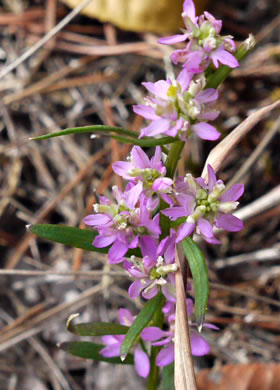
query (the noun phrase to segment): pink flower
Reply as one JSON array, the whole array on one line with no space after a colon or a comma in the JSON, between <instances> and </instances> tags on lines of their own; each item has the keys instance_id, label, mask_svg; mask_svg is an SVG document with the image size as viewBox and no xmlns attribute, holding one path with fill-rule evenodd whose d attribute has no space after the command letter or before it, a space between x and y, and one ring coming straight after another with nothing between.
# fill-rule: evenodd
<instances>
[{"instance_id":1,"label":"pink flower","mask_svg":"<svg viewBox=\"0 0 280 390\"><path fill-rule=\"evenodd\" d=\"M194 179L189 173L185 179L179 178L176 183L176 186L178 206L165 209L161 212L175 222L179 218L186 217L185 222L179 226L176 242L180 242L186 237L192 234L194 231L202 236L205 241L212 244L218 244L221 242L215 238L213 232L213 225L220 228L233 232L243 229L243 222L231 214L239 203L237 201L244 192L244 185L240 184L235 184L229 191L224 192L225 186L221 180L217 180L214 171L210 165L208 165L208 186L202 178Z\"/></svg>"},{"instance_id":2,"label":"pink flower","mask_svg":"<svg viewBox=\"0 0 280 390\"><path fill-rule=\"evenodd\" d=\"M140 138L144 136L153 137L162 134L173 137L177 136L184 141L194 133L202 139L211 140L217 140L220 135L216 128L206 122L216 119L220 112L212 108L218 97L218 91L214 89L205 89L206 81L205 77L202 75L192 80L193 75L186 70L182 70L179 74L177 78L173 83L169 80L165 81L161 80L155 83L148 82L143 84L154 97L146 97L146 105L139 105L133 106L134 112L151 121L149 125L141 130Z\"/></svg>"},{"instance_id":3,"label":"pink flower","mask_svg":"<svg viewBox=\"0 0 280 390\"><path fill-rule=\"evenodd\" d=\"M129 287L129 294L132 299L136 298L141 294L146 299L152 299L161 290L168 301L175 302L176 298L175 289L175 273L177 270L177 266L174 262L175 256L175 247L176 233L172 229L171 236L166 238L158 245L157 240L147 236L140 239L140 243L143 259L140 259L133 257L124 262L124 267L135 280Z\"/></svg>"},{"instance_id":4,"label":"pink flower","mask_svg":"<svg viewBox=\"0 0 280 390\"><path fill-rule=\"evenodd\" d=\"M126 335L107 335L102 337L103 343L107 345L99 353L103 356L108 358L112 357L116 357L120 356L120 351L121 345ZM136 370L139 376L146 378L149 374L150 368L150 363L149 358L138 343L133 346L134 358L134 362ZM133 322L135 317L131 314L129 310L125 309L119 309L118 317L121 325L127 326L131 326Z\"/></svg>"},{"instance_id":5,"label":"pink flower","mask_svg":"<svg viewBox=\"0 0 280 390\"><path fill-rule=\"evenodd\" d=\"M198 17L196 15L195 6L192 0L185 0L183 7L183 11L182 16L184 21L185 27L182 34L181 34L159 39L158 43L167 44L173 44L185 41L187 40L188 42L185 49L177 50L172 54L171 58L174 63L182 62L184 63L183 67L189 71L195 73L199 73L205 70L209 65L212 62L217 69L221 63L232 68L236 68L239 64L235 57L229 52L235 50L235 45L231 36L221 36L220 33L222 26L222 21L215 19L215 17L205 10L204 14Z\"/></svg>"},{"instance_id":6,"label":"pink flower","mask_svg":"<svg viewBox=\"0 0 280 390\"><path fill-rule=\"evenodd\" d=\"M101 201L100 204L95 204L94 207L95 214L88 215L84 220L87 225L91 226L98 231L98 236L93 240L93 245L99 248L107 247L113 243L108 253L109 263L120 263L129 249L137 248L139 245L139 237L148 236L158 237L160 233L159 220L159 213L152 219L152 213L157 205L151 198L147 198L143 193L143 185L140 181L138 184L130 186L123 194L117 187L113 187L113 193L117 202L115 203L104 197L100 197Z\"/></svg>"},{"instance_id":7,"label":"pink flower","mask_svg":"<svg viewBox=\"0 0 280 390\"><path fill-rule=\"evenodd\" d=\"M174 360L174 343L175 321L175 305L173 305L173 313L168 315L169 330L163 330L157 327L147 327L141 332L141 336L144 341L152 342L152 346L163 346L156 358L156 365L160 367L170 365ZM208 354L210 350L210 346L209 345L200 334L193 330L190 330L190 340L192 352L193 356L202 356ZM187 299L186 302L188 316L190 317L192 313L193 309L193 303L191 299ZM217 327L211 324L204 324L204 326L213 329L218 329ZM196 324L190 321L188 326L192 327L196 326ZM170 307L169 310L170 313Z\"/></svg>"},{"instance_id":8,"label":"pink flower","mask_svg":"<svg viewBox=\"0 0 280 390\"><path fill-rule=\"evenodd\" d=\"M149 197L156 193L163 197L164 200L170 203L168 195L173 184L173 180L169 178L165 177L166 173L166 169L161 160L161 150L160 146L157 146L153 157L149 159L145 152L138 146L133 146L129 160L125 162L119 161L112 165L114 172L125 179L132 181L135 184L142 181L145 195Z\"/></svg>"}]
</instances>

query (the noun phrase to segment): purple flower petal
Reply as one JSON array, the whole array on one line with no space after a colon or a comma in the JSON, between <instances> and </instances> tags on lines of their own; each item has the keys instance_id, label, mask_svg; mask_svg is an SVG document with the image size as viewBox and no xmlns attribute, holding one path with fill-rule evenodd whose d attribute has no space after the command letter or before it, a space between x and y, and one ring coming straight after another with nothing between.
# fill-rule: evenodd
<instances>
[{"instance_id":1,"label":"purple flower petal","mask_svg":"<svg viewBox=\"0 0 280 390\"><path fill-rule=\"evenodd\" d=\"M221 244L221 241L215 238L216 237L208 238L204 236L202 236L204 240L208 243L212 245L217 245Z\"/></svg>"},{"instance_id":2,"label":"purple flower petal","mask_svg":"<svg viewBox=\"0 0 280 390\"><path fill-rule=\"evenodd\" d=\"M216 128L209 124L205 122L200 122L192 126L193 131L202 139L209 140L216 140L220 137L220 133L216 130Z\"/></svg>"},{"instance_id":3,"label":"purple flower petal","mask_svg":"<svg viewBox=\"0 0 280 390\"><path fill-rule=\"evenodd\" d=\"M157 295L159 290L157 285L152 286L154 287L148 289L147 291L143 290L142 293L143 298L147 299L148 300L149 300L156 296Z\"/></svg>"},{"instance_id":4,"label":"purple flower petal","mask_svg":"<svg viewBox=\"0 0 280 390\"><path fill-rule=\"evenodd\" d=\"M171 207L173 208L168 208L161 211L161 213L168 217L173 221L181 217L187 216L186 211L184 207Z\"/></svg>"},{"instance_id":5,"label":"purple flower petal","mask_svg":"<svg viewBox=\"0 0 280 390\"><path fill-rule=\"evenodd\" d=\"M174 361L174 345L175 344L171 343L167 347L162 349L158 354L156 360L156 365L160 367L166 366L170 364Z\"/></svg>"},{"instance_id":6,"label":"purple flower petal","mask_svg":"<svg viewBox=\"0 0 280 390\"><path fill-rule=\"evenodd\" d=\"M128 245L117 240L116 240L110 249L109 248L108 257L109 261L107 261L111 264L116 264L122 262L123 258L126 253L128 249Z\"/></svg>"},{"instance_id":7,"label":"purple flower petal","mask_svg":"<svg viewBox=\"0 0 280 390\"><path fill-rule=\"evenodd\" d=\"M142 83L148 91L156 96L161 98L165 100L167 99L167 92L171 84L170 80L160 80L154 83L150 82L144 82Z\"/></svg>"},{"instance_id":8,"label":"purple flower petal","mask_svg":"<svg viewBox=\"0 0 280 390\"><path fill-rule=\"evenodd\" d=\"M204 327L215 330L219 330L221 329L213 324L208 323L204 323L203 326Z\"/></svg>"},{"instance_id":9,"label":"purple flower petal","mask_svg":"<svg viewBox=\"0 0 280 390\"><path fill-rule=\"evenodd\" d=\"M151 326L144 329L141 333L141 338L145 341L155 341L167 336L168 335L167 332L157 327L155 327Z\"/></svg>"},{"instance_id":10,"label":"purple flower petal","mask_svg":"<svg viewBox=\"0 0 280 390\"><path fill-rule=\"evenodd\" d=\"M131 326L134 321L134 317L133 316L129 310L124 308L120 308L118 312L118 319L120 323L121 324L125 326Z\"/></svg>"},{"instance_id":11,"label":"purple flower petal","mask_svg":"<svg viewBox=\"0 0 280 390\"><path fill-rule=\"evenodd\" d=\"M99 352L103 357L107 357L107 358L120 356L120 353L121 343L115 343L117 344L112 344L107 346L99 351Z\"/></svg>"},{"instance_id":12,"label":"purple flower petal","mask_svg":"<svg viewBox=\"0 0 280 390\"><path fill-rule=\"evenodd\" d=\"M121 344L124 338L124 336L122 335L106 335L102 336L102 342L107 345Z\"/></svg>"},{"instance_id":13,"label":"purple flower petal","mask_svg":"<svg viewBox=\"0 0 280 390\"><path fill-rule=\"evenodd\" d=\"M153 191L156 192L164 191L168 189L172 186L173 182L173 180L169 178L165 177L161 177L163 178L159 178L154 181L152 188Z\"/></svg>"},{"instance_id":14,"label":"purple flower petal","mask_svg":"<svg viewBox=\"0 0 280 390\"><path fill-rule=\"evenodd\" d=\"M134 355L134 362L136 370L139 376L145 378L149 375L150 367L150 362L148 357L144 351L140 348L138 346L135 350Z\"/></svg>"},{"instance_id":15,"label":"purple flower petal","mask_svg":"<svg viewBox=\"0 0 280 390\"><path fill-rule=\"evenodd\" d=\"M224 51L223 45L217 49L211 52L210 56L212 60L215 67L218 68L219 66L219 62L232 68L235 68L239 66L239 64L236 58L230 53L225 50Z\"/></svg>"},{"instance_id":16,"label":"purple flower petal","mask_svg":"<svg viewBox=\"0 0 280 390\"><path fill-rule=\"evenodd\" d=\"M162 155L161 148L160 146L156 146L155 153L154 155L151 159L151 168L159 171L163 170L162 174L165 174L166 172L165 166L164 168L162 165Z\"/></svg>"},{"instance_id":17,"label":"purple flower petal","mask_svg":"<svg viewBox=\"0 0 280 390\"><path fill-rule=\"evenodd\" d=\"M198 51L198 50L193 52L185 50L177 50L171 55L173 63L175 59L179 62L184 62L183 67L192 73L199 73L203 71L203 66L202 68L201 64L204 59L205 55L203 50Z\"/></svg>"},{"instance_id":18,"label":"purple flower petal","mask_svg":"<svg viewBox=\"0 0 280 390\"><path fill-rule=\"evenodd\" d=\"M178 81L181 87L182 92L185 92L186 90L189 86L191 80L193 76L194 75L187 70L188 69L183 69L179 74L177 77L177 83Z\"/></svg>"},{"instance_id":19,"label":"purple flower petal","mask_svg":"<svg viewBox=\"0 0 280 390\"><path fill-rule=\"evenodd\" d=\"M205 108L196 118L202 121L212 121L216 119L219 116L220 112L220 111L212 109Z\"/></svg>"},{"instance_id":20,"label":"purple flower petal","mask_svg":"<svg viewBox=\"0 0 280 390\"><path fill-rule=\"evenodd\" d=\"M157 135L163 133L169 129L170 125L170 120L168 119L158 119L153 122L148 126L147 127L142 129L141 132L140 137L138 138L142 138L144 136L149 136L149 137Z\"/></svg>"},{"instance_id":21,"label":"purple flower petal","mask_svg":"<svg viewBox=\"0 0 280 390\"><path fill-rule=\"evenodd\" d=\"M194 2L191 0L185 0L183 6L183 11L192 21L194 24L196 21L196 11Z\"/></svg>"},{"instance_id":22,"label":"purple flower petal","mask_svg":"<svg viewBox=\"0 0 280 390\"><path fill-rule=\"evenodd\" d=\"M89 226L95 226L104 225L112 221L112 218L109 216L105 214L90 214L83 219L83 222Z\"/></svg>"},{"instance_id":23,"label":"purple flower petal","mask_svg":"<svg viewBox=\"0 0 280 390\"><path fill-rule=\"evenodd\" d=\"M158 115L155 114L154 108L144 105L134 105L133 107L133 111L137 114L143 117L148 120L155 120L159 119Z\"/></svg>"},{"instance_id":24,"label":"purple flower petal","mask_svg":"<svg viewBox=\"0 0 280 390\"><path fill-rule=\"evenodd\" d=\"M144 169L150 167L150 161L148 157L144 151L138 146L134 146L132 149L131 153L133 162L134 162L136 168Z\"/></svg>"},{"instance_id":25,"label":"purple flower petal","mask_svg":"<svg viewBox=\"0 0 280 390\"><path fill-rule=\"evenodd\" d=\"M221 20L217 20L213 15L206 11L204 13L205 16L215 29L217 34L219 34L221 30L222 26L222 22Z\"/></svg>"},{"instance_id":26,"label":"purple flower petal","mask_svg":"<svg viewBox=\"0 0 280 390\"><path fill-rule=\"evenodd\" d=\"M157 42L161 44L165 44L168 45L176 43L185 41L187 38L189 34L177 34L172 36L160 38Z\"/></svg>"},{"instance_id":27,"label":"purple flower petal","mask_svg":"<svg viewBox=\"0 0 280 390\"><path fill-rule=\"evenodd\" d=\"M135 280L130 286L128 291L130 298L134 299L139 296L143 288L145 288L145 284L142 283L141 280Z\"/></svg>"},{"instance_id":28,"label":"purple flower petal","mask_svg":"<svg viewBox=\"0 0 280 390\"><path fill-rule=\"evenodd\" d=\"M234 184L231 188L224 193L223 194L220 198L221 202L235 201L239 199L242 195L244 192L244 185L242 184Z\"/></svg>"},{"instance_id":29,"label":"purple flower petal","mask_svg":"<svg viewBox=\"0 0 280 390\"><path fill-rule=\"evenodd\" d=\"M157 255L157 249L158 245L156 239L150 236L144 236L140 238L140 242L141 252L143 257L147 256L152 259L156 259Z\"/></svg>"},{"instance_id":30,"label":"purple flower petal","mask_svg":"<svg viewBox=\"0 0 280 390\"><path fill-rule=\"evenodd\" d=\"M124 196L126 203L127 204L129 208L133 209L138 201L141 194L143 190L143 186L142 182L139 182L139 183L130 189L129 191L125 192Z\"/></svg>"},{"instance_id":31,"label":"purple flower petal","mask_svg":"<svg viewBox=\"0 0 280 390\"><path fill-rule=\"evenodd\" d=\"M192 354L195 356L202 356L208 354L210 350L210 347L208 343L197 333L192 331L191 333L190 331L190 339Z\"/></svg>"},{"instance_id":32,"label":"purple flower petal","mask_svg":"<svg viewBox=\"0 0 280 390\"><path fill-rule=\"evenodd\" d=\"M129 174L128 176L128 171L129 171L135 167L129 162L118 161L113 164L112 163L112 168L115 173L125 179L131 180L132 178Z\"/></svg>"},{"instance_id":33,"label":"purple flower petal","mask_svg":"<svg viewBox=\"0 0 280 390\"><path fill-rule=\"evenodd\" d=\"M210 164L209 163L207 167L208 173L208 187L210 191L212 191L217 181L217 179L214 171Z\"/></svg>"},{"instance_id":34,"label":"purple flower petal","mask_svg":"<svg viewBox=\"0 0 280 390\"><path fill-rule=\"evenodd\" d=\"M181 241L186 237L192 234L195 228L195 223L190 223L186 222L180 226L178 230L177 235L176 243L180 242Z\"/></svg>"},{"instance_id":35,"label":"purple flower petal","mask_svg":"<svg viewBox=\"0 0 280 390\"><path fill-rule=\"evenodd\" d=\"M194 210L195 204L195 197L192 195L181 193L180 195L180 192L178 196L176 196L176 197L179 203L184 207L185 211L185 215L187 216L192 214Z\"/></svg>"},{"instance_id":36,"label":"purple flower petal","mask_svg":"<svg viewBox=\"0 0 280 390\"><path fill-rule=\"evenodd\" d=\"M94 239L93 244L95 246L98 248L101 248L106 247L112 244L116 239L116 234L108 236L106 236L99 235Z\"/></svg>"},{"instance_id":37,"label":"purple flower petal","mask_svg":"<svg viewBox=\"0 0 280 390\"><path fill-rule=\"evenodd\" d=\"M243 222L238 218L230 214L219 214L216 219L215 224L218 228L221 228L231 232L235 232L239 231L243 229Z\"/></svg>"},{"instance_id":38,"label":"purple flower petal","mask_svg":"<svg viewBox=\"0 0 280 390\"><path fill-rule=\"evenodd\" d=\"M212 238L213 236L213 228L209 221L201 217L198 221L198 227L202 235L206 237L207 238Z\"/></svg>"},{"instance_id":39,"label":"purple flower petal","mask_svg":"<svg viewBox=\"0 0 280 390\"><path fill-rule=\"evenodd\" d=\"M210 88L205 90L204 90L200 92L196 95L196 99L201 103L205 104L206 103L212 102L218 99L218 92L216 89Z\"/></svg>"}]
</instances>

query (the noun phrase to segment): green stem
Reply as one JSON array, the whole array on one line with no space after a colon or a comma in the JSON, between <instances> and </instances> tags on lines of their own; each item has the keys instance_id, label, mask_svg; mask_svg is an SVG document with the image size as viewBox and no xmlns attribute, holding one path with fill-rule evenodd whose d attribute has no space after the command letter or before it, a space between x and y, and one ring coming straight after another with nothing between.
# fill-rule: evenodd
<instances>
[{"instance_id":1,"label":"green stem","mask_svg":"<svg viewBox=\"0 0 280 390\"><path fill-rule=\"evenodd\" d=\"M150 364L150 371L147 384L147 390L154 390L158 388L159 378L159 368L155 363L156 357L160 349L159 347L152 347L151 351Z\"/></svg>"},{"instance_id":2,"label":"green stem","mask_svg":"<svg viewBox=\"0 0 280 390\"><path fill-rule=\"evenodd\" d=\"M178 140L178 141L172 144L166 161L167 177L173 178L174 175L176 170L179 159L180 159L181 153L184 147L185 143L184 141Z\"/></svg>"},{"instance_id":3,"label":"green stem","mask_svg":"<svg viewBox=\"0 0 280 390\"><path fill-rule=\"evenodd\" d=\"M152 347L151 351L150 360L150 371L147 384L147 390L154 390L158 388L159 378L159 368L156 364L155 362L158 354L160 350L160 347ZM153 322L152 326L156 326L160 328L162 328L164 320L164 317L162 312L162 308L165 303L165 299L162 299L162 303L159 306L155 314L154 315Z\"/></svg>"},{"instance_id":4,"label":"green stem","mask_svg":"<svg viewBox=\"0 0 280 390\"><path fill-rule=\"evenodd\" d=\"M167 177L173 178L175 173L180 156L185 144L183 141L179 140L172 144L166 161ZM170 219L161 213L160 215L161 238L161 239L169 235L170 225ZM160 210L163 210L168 207L168 204L161 199L160 202Z\"/></svg>"}]
</instances>

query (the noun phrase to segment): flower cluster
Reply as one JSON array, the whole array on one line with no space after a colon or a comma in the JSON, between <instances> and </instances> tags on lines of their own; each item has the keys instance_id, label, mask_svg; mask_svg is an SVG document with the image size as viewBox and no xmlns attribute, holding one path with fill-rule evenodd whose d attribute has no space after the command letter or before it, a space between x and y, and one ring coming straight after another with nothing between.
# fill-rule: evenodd
<instances>
[{"instance_id":1,"label":"flower cluster","mask_svg":"<svg viewBox=\"0 0 280 390\"><path fill-rule=\"evenodd\" d=\"M182 15L185 27L182 34L160 39L159 44L172 44L187 41L185 48L174 51L171 57L174 64L182 63L183 69L175 80L160 80L154 83L150 82L142 83L152 96L146 97L144 105L135 105L133 108L135 112L151 122L148 126L142 129L140 137L146 136L153 137L162 134L173 137L178 137L185 142L193 133L205 140L217 140L221 134L207 121L215 120L220 112L212 108L218 97L218 91L212 88L205 89L206 83L204 72L212 63L217 69L221 63L235 69L239 65L237 59L229 52L235 50L235 45L231 36L220 36L222 22L206 11L202 16L196 17L195 6L192 0L185 0Z\"/></svg>"},{"instance_id":2,"label":"flower cluster","mask_svg":"<svg viewBox=\"0 0 280 390\"><path fill-rule=\"evenodd\" d=\"M168 330L163 330L159 327L151 326L144 329L141 333L141 342L140 341L133 346L134 364L137 372L140 376L145 378L148 376L150 369L150 363L147 354L141 347L141 343L145 342L146 342L145 349L147 350L152 346L158 346L163 347L156 357L156 365L159 367L163 367L171 364L174 360L174 343L175 321L175 305L168 302L163 308L163 312L167 320L168 326ZM202 356L210 352L210 346L205 340L194 328L198 327L189 319L191 351L194 356ZM105 357L119 357L120 353L121 345L124 339L125 335L110 335L102 337L102 341L106 346L99 353ZM135 318L128 310L121 308L118 314L119 323L126 326L131 326ZM193 307L193 301L187 298L186 303L188 317L191 318ZM204 327L216 330L220 329L212 324L205 323Z\"/></svg>"},{"instance_id":3,"label":"flower cluster","mask_svg":"<svg viewBox=\"0 0 280 390\"><path fill-rule=\"evenodd\" d=\"M167 170L164 164L166 151L157 145L154 155L150 158L139 146L134 146L127 161L119 161L113 164L113 171L127 181L126 189L122 192L115 186L113 190L114 200L101 196L99 203L94 205L94 213L85 217L84 222L95 230L97 234L92 244L99 248L108 247L108 259L111 264L121 263L132 279L128 292L132 299L142 296L145 300L150 300L160 292L165 298L165 304L162 309L166 330L153 326L146 327L133 348L135 367L140 376L147 377L150 369L148 351L151 346L161 347L156 359L156 364L161 367L170 364L174 359L174 333L176 298L175 277L178 267L175 261L176 245L188 236L199 235L209 244L221 243L214 235L214 227L233 232L241 230L243 226L242 222L232 214L238 205L237 201L243 193L245 187L239 183L227 190L222 180L218 180L212 167L208 164L208 179L194 177L188 172L185 177L172 178L167 176ZM212 63L216 68L222 63L233 68L239 64L230 52L235 48L231 36L220 36L222 23L207 12L197 18L192 0L185 0L183 14L186 29L179 35L161 39L160 43L167 44L187 41L185 49L175 50L171 57L173 62L182 64L182 69L176 79L161 80L154 83L149 82L143 83L151 95L145 99L145 104L134 106L134 111L152 122L142 130L139 138L144 136L155 137L163 134L186 142L193 133L205 140L217 140L221 134L208 122L215 120L219 114L214 105L218 97L217 89L208 88L204 72ZM194 328L198 325L190 321L190 341L193 355L201 356L209 352L209 345ZM100 353L105 357L119 356L124 335L103 336L104 347ZM127 310L122 308L119 312L119 322L124 325L131 326L135 317ZM188 315L192 314L193 300L187 299L186 303ZM169 222L168 229L163 229L163 220ZM212 324L203 324L207 328L218 329Z\"/></svg>"}]
</instances>

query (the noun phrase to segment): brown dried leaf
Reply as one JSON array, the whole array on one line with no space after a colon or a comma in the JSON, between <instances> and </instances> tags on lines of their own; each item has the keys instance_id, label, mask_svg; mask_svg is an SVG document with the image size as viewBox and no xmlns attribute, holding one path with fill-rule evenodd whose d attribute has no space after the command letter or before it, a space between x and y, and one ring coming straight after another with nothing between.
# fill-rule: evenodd
<instances>
[{"instance_id":1,"label":"brown dried leaf","mask_svg":"<svg viewBox=\"0 0 280 390\"><path fill-rule=\"evenodd\" d=\"M188 325L188 317L186 307L186 301L185 288L182 275L184 254L181 245L176 249L175 256L175 261L178 267L178 271L176 273L176 309L175 332L175 370L174 374L175 390L197 390L196 381L193 364L191 350Z\"/></svg>"},{"instance_id":2,"label":"brown dried leaf","mask_svg":"<svg viewBox=\"0 0 280 390\"><path fill-rule=\"evenodd\" d=\"M202 174L203 178L207 179L207 167L209 163L216 173L224 163L225 158L231 151L248 132L261 120L272 110L276 107L280 105L280 99L274 103L268 106L262 108L252 114L247 118L238 126L225 138L214 148L211 151L206 161Z\"/></svg>"},{"instance_id":3,"label":"brown dried leaf","mask_svg":"<svg viewBox=\"0 0 280 390\"><path fill-rule=\"evenodd\" d=\"M197 380L198 390L280 390L280 364L272 364L254 363L252 364L238 364L240 365L229 364L219 369L207 370L202 370L197 376Z\"/></svg>"},{"instance_id":4,"label":"brown dried leaf","mask_svg":"<svg viewBox=\"0 0 280 390\"><path fill-rule=\"evenodd\" d=\"M159 33L162 34L178 31L182 24L181 14L183 6L183 0L169 1L171 0L93 0L82 12L91 17L99 18L103 22L109 22L113 23L122 29L142 32L146 31ZM208 0L196 0L197 12L198 16L204 8ZM77 6L82 0L62 0L64 3L73 8Z\"/></svg>"}]
</instances>

